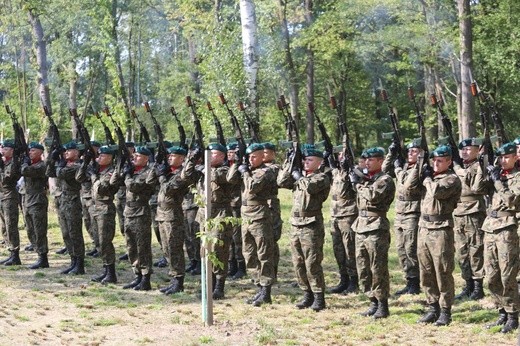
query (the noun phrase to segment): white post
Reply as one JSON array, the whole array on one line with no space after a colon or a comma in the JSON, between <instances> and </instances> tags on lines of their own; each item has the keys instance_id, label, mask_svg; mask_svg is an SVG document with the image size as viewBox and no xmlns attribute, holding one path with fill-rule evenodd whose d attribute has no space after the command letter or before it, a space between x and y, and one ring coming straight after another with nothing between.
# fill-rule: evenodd
<instances>
[{"instance_id":1,"label":"white post","mask_svg":"<svg viewBox=\"0 0 520 346\"><path fill-rule=\"evenodd\" d=\"M201 244L201 276L202 298L202 313L205 326L213 326L213 301L212 294L213 290L212 275L212 264L209 258L209 251L211 251L212 244L206 241ZM210 163L211 159L211 150L205 150L204 160L205 166L204 183L205 191L204 189L205 199L205 217L206 223L211 217L211 167ZM204 232L208 232L207 228Z\"/></svg>"}]
</instances>

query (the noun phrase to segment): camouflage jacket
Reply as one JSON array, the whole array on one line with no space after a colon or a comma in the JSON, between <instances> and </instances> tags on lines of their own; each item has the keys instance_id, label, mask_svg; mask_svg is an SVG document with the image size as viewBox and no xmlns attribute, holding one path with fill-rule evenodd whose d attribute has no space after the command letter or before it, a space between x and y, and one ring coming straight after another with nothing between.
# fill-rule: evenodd
<instances>
[{"instance_id":1,"label":"camouflage jacket","mask_svg":"<svg viewBox=\"0 0 520 346\"><path fill-rule=\"evenodd\" d=\"M454 169L460 180L462 185L462 190L460 199L454 212L455 216L467 215L480 212L484 213L486 208L484 198L490 188L487 182L479 172L482 172L478 168L480 165L477 159L476 161L466 164L462 167L458 165L454 165Z\"/></svg>"},{"instance_id":2,"label":"camouflage jacket","mask_svg":"<svg viewBox=\"0 0 520 346\"><path fill-rule=\"evenodd\" d=\"M4 167L0 170L0 200L5 200L13 198L18 198L18 192L16 188L17 183L21 176L20 167L18 160L13 158L6 163L4 163Z\"/></svg>"},{"instance_id":3,"label":"camouflage jacket","mask_svg":"<svg viewBox=\"0 0 520 346\"><path fill-rule=\"evenodd\" d=\"M338 169L333 169L332 174L331 199L331 217L341 217L354 216L358 214L357 204L356 203L356 194L346 171Z\"/></svg>"},{"instance_id":4,"label":"camouflage jacket","mask_svg":"<svg viewBox=\"0 0 520 346\"><path fill-rule=\"evenodd\" d=\"M212 167L210 171L211 197L210 195L211 209L211 218L230 216L231 210L231 201L233 197L233 189L241 183L240 175L229 176L230 180L228 177L229 167L224 165L217 167ZM198 192L205 200L205 194L204 177L201 177L198 182L197 187ZM206 202L204 199L204 205Z\"/></svg>"},{"instance_id":5,"label":"camouflage jacket","mask_svg":"<svg viewBox=\"0 0 520 346\"><path fill-rule=\"evenodd\" d=\"M520 171L515 167L511 172L503 173L500 181L493 183L493 190L491 200L491 204L488 209L486 218L482 227L483 231L491 233L498 230L512 226L517 226L517 220L516 215L520 210Z\"/></svg>"},{"instance_id":6,"label":"camouflage jacket","mask_svg":"<svg viewBox=\"0 0 520 346\"><path fill-rule=\"evenodd\" d=\"M148 175L151 169L149 166L145 166L131 175L127 174L124 180L126 188L126 202L124 212L124 217L137 217L145 215L150 215L151 211L150 210L149 201L151 196L155 190L156 181L148 179Z\"/></svg>"},{"instance_id":7,"label":"camouflage jacket","mask_svg":"<svg viewBox=\"0 0 520 346\"><path fill-rule=\"evenodd\" d=\"M357 192L358 217L352 227L356 233L363 233L378 230L389 230L390 224L386 214L394 198L395 192L395 184L391 176L381 171L370 178L361 181L354 186Z\"/></svg>"},{"instance_id":8,"label":"camouflage jacket","mask_svg":"<svg viewBox=\"0 0 520 346\"><path fill-rule=\"evenodd\" d=\"M68 161L64 167L57 167L56 172L57 184L59 184L61 192L61 197L74 198L80 197L81 183L76 180L76 175L81 166L79 161L71 162L73 161Z\"/></svg>"},{"instance_id":9,"label":"camouflage jacket","mask_svg":"<svg viewBox=\"0 0 520 346\"><path fill-rule=\"evenodd\" d=\"M24 202L25 207L29 207L40 204L48 204L48 199L46 194L47 192L47 187L46 164L43 160L30 165L22 164L21 169L21 173L24 178L25 191L25 195Z\"/></svg>"},{"instance_id":10,"label":"camouflage jacket","mask_svg":"<svg viewBox=\"0 0 520 346\"><path fill-rule=\"evenodd\" d=\"M274 181L274 183L268 186L267 189L269 190L268 195L269 195L268 200L269 208L279 213L280 211L280 201L278 197L278 186ZM265 165L274 172L275 180L276 180L281 167L279 164L275 163L266 163Z\"/></svg>"},{"instance_id":11,"label":"camouflage jacket","mask_svg":"<svg viewBox=\"0 0 520 346\"><path fill-rule=\"evenodd\" d=\"M411 165L405 164L403 168L395 168L396 184L396 192L397 190L395 206L396 213L401 214L416 213L420 213L420 204L422 192L421 186L417 185L409 188L405 188L406 183L413 170L421 166L416 163L415 165Z\"/></svg>"}]
</instances>

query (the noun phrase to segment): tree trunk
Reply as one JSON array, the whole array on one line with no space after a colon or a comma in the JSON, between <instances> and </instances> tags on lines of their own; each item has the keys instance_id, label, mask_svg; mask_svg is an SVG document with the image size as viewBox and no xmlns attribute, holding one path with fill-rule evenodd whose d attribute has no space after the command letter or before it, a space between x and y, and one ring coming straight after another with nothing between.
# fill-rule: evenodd
<instances>
[{"instance_id":1,"label":"tree trunk","mask_svg":"<svg viewBox=\"0 0 520 346\"><path fill-rule=\"evenodd\" d=\"M314 103L314 96L315 92L314 83L314 52L311 46L309 45L306 51L307 58L306 75L306 80L307 86L306 91L307 103ZM315 134L314 131L314 118L313 114L307 106L307 114L306 118L307 122L306 127L306 143L314 143ZM313 16L313 0L305 0L305 20L308 27L312 26Z\"/></svg>"},{"instance_id":2,"label":"tree trunk","mask_svg":"<svg viewBox=\"0 0 520 346\"><path fill-rule=\"evenodd\" d=\"M460 59L461 93L461 107L459 115L459 136L466 138L473 137L476 135L473 97L471 91L472 49L472 26L471 15L470 0L457 0L459 20L460 40Z\"/></svg>"},{"instance_id":3,"label":"tree trunk","mask_svg":"<svg viewBox=\"0 0 520 346\"><path fill-rule=\"evenodd\" d=\"M253 0L240 0L240 8L241 20L242 36L243 62L247 83L247 87L249 102L251 108L251 112L257 120L259 116L258 111L258 91L257 93L258 83L257 79L258 71L258 52L257 29L255 6Z\"/></svg>"},{"instance_id":4,"label":"tree trunk","mask_svg":"<svg viewBox=\"0 0 520 346\"><path fill-rule=\"evenodd\" d=\"M190 70L190 78L193 84L193 90L196 95L199 95L201 90L200 77L199 72L197 68L198 63L197 54L196 44L193 36L189 36L187 40L188 40L188 51L189 57L192 67Z\"/></svg>"}]
</instances>

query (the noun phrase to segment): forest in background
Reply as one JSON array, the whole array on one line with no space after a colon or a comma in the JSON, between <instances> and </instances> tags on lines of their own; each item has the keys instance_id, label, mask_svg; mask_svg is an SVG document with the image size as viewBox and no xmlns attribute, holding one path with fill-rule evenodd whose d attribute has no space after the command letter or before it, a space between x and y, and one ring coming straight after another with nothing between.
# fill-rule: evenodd
<instances>
[{"instance_id":1,"label":"forest in background","mask_svg":"<svg viewBox=\"0 0 520 346\"><path fill-rule=\"evenodd\" d=\"M443 102L460 138L482 134L478 103L471 95L468 84L475 78L481 89L491 96L511 138L520 134L516 111L519 106L520 2L513 0L175 0L169 1L151 0L2 0L0 11L0 100L15 111L30 140L43 140L48 128L42 109L43 104L51 110L65 142L73 136L69 108L77 108L88 128L93 128L95 139L103 141L102 125L91 113L91 108L100 111L107 105L132 140L138 140L137 127L129 112L134 108L144 123L151 128L153 123L144 113L143 102L149 101L167 139L178 140L177 129L169 108L174 106L189 134L193 132L191 115L185 101L188 94L196 101L206 137L214 137L215 130L205 102L211 101L228 137L234 135L225 108L219 105L218 95L221 91L232 105L244 101L248 115L259 118L262 140L284 140L284 121L276 105L277 98L284 93L298 122L301 136L308 142L321 140L319 133L314 131L314 119L306 104L312 102L332 137L339 141L337 112L329 108L329 96L335 95L357 149L373 145L386 145L381 133L391 131L387 106L379 99L379 89L384 86L399 117L402 134L408 140L418 136L414 110L407 96L407 86L412 86L417 94L420 108L424 110L429 142L433 144L444 133L435 109L429 105L429 96L434 93ZM0 109L1 130L5 137L13 135L9 117Z\"/></svg>"}]
</instances>

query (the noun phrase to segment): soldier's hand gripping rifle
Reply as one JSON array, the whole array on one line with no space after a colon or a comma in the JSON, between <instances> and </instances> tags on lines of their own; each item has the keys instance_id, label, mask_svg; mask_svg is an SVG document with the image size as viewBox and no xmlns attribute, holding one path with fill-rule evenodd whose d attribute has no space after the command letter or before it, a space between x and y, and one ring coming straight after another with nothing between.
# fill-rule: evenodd
<instances>
[{"instance_id":1,"label":"soldier's hand gripping rifle","mask_svg":"<svg viewBox=\"0 0 520 346\"><path fill-rule=\"evenodd\" d=\"M260 143L259 126L258 122L250 117L248 115L245 109L244 103L240 100L237 105L239 110L241 111L244 117L247 127L249 135L253 142L258 143Z\"/></svg>"},{"instance_id":2,"label":"soldier's hand gripping rifle","mask_svg":"<svg viewBox=\"0 0 520 346\"><path fill-rule=\"evenodd\" d=\"M178 115L173 106L170 109L171 113L176 121L179 134L180 147L181 147L187 150L188 148L186 141L186 134L185 130L178 117Z\"/></svg>"},{"instance_id":3,"label":"soldier's hand gripping rifle","mask_svg":"<svg viewBox=\"0 0 520 346\"><path fill-rule=\"evenodd\" d=\"M190 96L186 96L186 103L190 110L193 117L194 127L195 133L194 140L195 150L199 152L198 156L202 156L202 160L205 157L201 154L205 148L204 145L204 138L200 121L200 119L196 111L196 106L194 102Z\"/></svg>"},{"instance_id":4,"label":"soldier's hand gripping rifle","mask_svg":"<svg viewBox=\"0 0 520 346\"><path fill-rule=\"evenodd\" d=\"M324 145L325 152L323 157L325 158L324 163L326 166L330 166L330 161L333 161L333 166L336 161L334 157L334 148L331 140L328 134L324 125L321 121L315 110L314 104L312 102L308 102L308 107L310 111L313 115L317 122L319 130L321 134ZM333 160L329 160L329 156L333 156ZM336 167L331 167L334 168Z\"/></svg>"},{"instance_id":5,"label":"soldier's hand gripping rifle","mask_svg":"<svg viewBox=\"0 0 520 346\"><path fill-rule=\"evenodd\" d=\"M211 113L217 136L217 141L220 145L226 146L226 139L225 139L221 123L220 122L215 113L210 101L207 101L207 107L210 112Z\"/></svg>"},{"instance_id":6,"label":"soldier's hand gripping rifle","mask_svg":"<svg viewBox=\"0 0 520 346\"><path fill-rule=\"evenodd\" d=\"M155 133L157 138L157 153L154 161L158 164L166 163L167 159L167 150L166 146L164 142L164 136L161 128L157 120L153 114L150 106L148 102L144 102L144 106L146 111L150 116L153 123Z\"/></svg>"},{"instance_id":7,"label":"soldier's hand gripping rifle","mask_svg":"<svg viewBox=\"0 0 520 346\"><path fill-rule=\"evenodd\" d=\"M84 124L79 117L78 112L77 114L77 109L69 109L69 113L75 121L81 140L81 141L85 148L84 153L84 165L87 166L91 161L95 159L97 154L91 144L90 140L90 136Z\"/></svg>"},{"instance_id":8,"label":"soldier's hand gripping rifle","mask_svg":"<svg viewBox=\"0 0 520 346\"><path fill-rule=\"evenodd\" d=\"M484 174L488 173L486 169L490 163L493 164L494 162L494 152L490 134L489 113L490 111L487 105L485 96L478 86L476 81L471 82L471 91L472 95L478 99L479 105L479 113L483 130L484 139L481 148L483 152L481 158L481 163L483 170Z\"/></svg>"},{"instance_id":9,"label":"soldier's hand gripping rifle","mask_svg":"<svg viewBox=\"0 0 520 346\"><path fill-rule=\"evenodd\" d=\"M333 110L336 110L336 116L338 123L342 140L343 151L342 155L343 157L340 163L339 167L344 171L348 173L355 168L355 158L354 151L351 144L351 141L347 125L344 117L342 116L340 107L338 107L335 97L331 95L330 100L330 105Z\"/></svg>"},{"instance_id":10,"label":"soldier's hand gripping rifle","mask_svg":"<svg viewBox=\"0 0 520 346\"><path fill-rule=\"evenodd\" d=\"M303 169L302 164L302 160L303 156L301 150L299 135L295 120L292 116L289 111L289 105L286 103L284 95L281 95L279 99L280 104L282 108L286 111L291 136L292 146L291 150L289 154L289 158L291 166L290 172L297 171L301 173Z\"/></svg>"},{"instance_id":11,"label":"soldier's hand gripping rifle","mask_svg":"<svg viewBox=\"0 0 520 346\"><path fill-rule=\"evenodd\" d=\"M18 121L15 114L8 105L5 105L5 108L10 117L11 117L14 135L14 142L15 146L13 154L13 157L22 159L24 155L28 158L29 151L24 131L22 127Z\"/></svg>"},{"instance_id":12,"label":"soldier's hand gripping rifle","mask_svg":"<svg viewBox=\"0 0 520 346\"><path fill-rule=\"evenodd\" d=\"M431 94L430 99L432 106L436 108L439 115L440 115L443 126L447 135L448 144L451 148L452 152L452 157L453 161L462 166L462 161L459 154L458 145L454 138L453 127L451 121L445 112L442 106L438 101L435 94Z\"/></svg>"},{"instance_id":13,"label":"soldier's hand gripping rifle","mask_svg":"<svg viewBox=\"0 0 520 346\"><path fill-rule=\"evenodd\" d=\"M125 165L132 166L132 159L130 154L126 145L125 137L122 130L118 124L112 116L108 107L105 107L104 110L105 114L110 118L115 129L118 140L118 147L116 163L116 169L120 172L122 171Z\"/></svg>"},{"instance_id":14,"label":"soldier's hand gripping rifle","mask_svg":"<svg viewBox=\"0 0 520 346\"><path fill-rule=\"evenodd\" d=\"M223 93L219 93L219 97L221 104L225 106L230 117L231 122L235 133L235 137L237 141L238 145L238 164L249 164L248 160L246 156L246 150L247 146L240 127L238 120L231 109L229 107Z\"/></svg>"},{"instance_id":15,"label":"soldier's hand gripping rifle","mask_svg":"<svg viewBox=\"0 0 520 346\"><path fill-rule=\"evenodd\" d=\"M402 165L405 162L404 145L400 130L398 118L393 109L393 107L390 101L387 93L385 89L381 87L380 93L381 99L386 103L389 113L389 117L392 125L393 131L393 142L397 149L397 158Z\"/></svg>"},{"instance_id":16,"label":"soldier's hand gripping rifle","mask_svg":"<svg viewBox=\"0 0 520 346\"><path fill-rule=\"evenodd\" d=\"M423 151L424 160L423 165L424 163L426 167L430 167L429 158L429 150L427 142L426 134L426 130L424 122L424 114L420 110L418 106L413 88L410 85L408 88L408 96L414 108L416 115L416 120L420 136L421 144L421 148Z\"/></svg>"},{"instance_id":17,"label":"soldier's hand gripping rifle","mask_svg":"<svg viewBox=\"0 0 520 346\"><path fill-rule=\"evenodd\" d=\"M107 145L111 146L116 144L116 142L114 140L110 129L103 120L100 115L99 112L93 110L93 108L91 108L91 111L101 123L103 127L105 136L105 140L106 144Z\"/></svg>"},{"instance_id":18,"label":"soldier's hand gripping rifle","mask_svg":"<svg viewBox=\"0 0 520 346\"><path fill-rule=\"evenodd\" d=\"M61 140L59 132L59 130L52 117L52 115L47 106L43 106L44 113L48 120L49 120L50 132L52 136L52 140L51 144L50 149L51 154L55 152L59 153L59 157L58 160L62 160L63 159L63 155L64 149ZM54 160L53 155L49 155L49 159L50 158Z\"/></svg>"}]
</instances>

